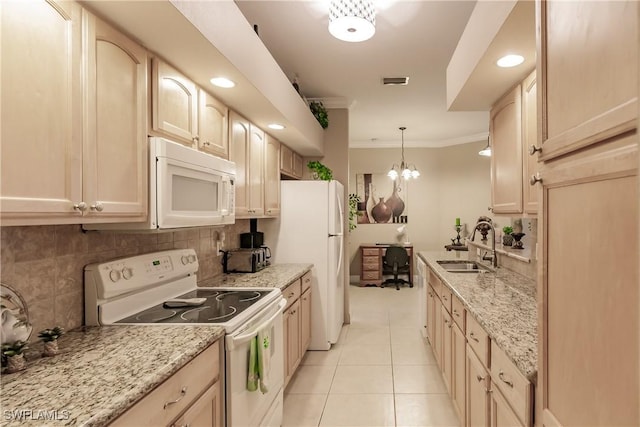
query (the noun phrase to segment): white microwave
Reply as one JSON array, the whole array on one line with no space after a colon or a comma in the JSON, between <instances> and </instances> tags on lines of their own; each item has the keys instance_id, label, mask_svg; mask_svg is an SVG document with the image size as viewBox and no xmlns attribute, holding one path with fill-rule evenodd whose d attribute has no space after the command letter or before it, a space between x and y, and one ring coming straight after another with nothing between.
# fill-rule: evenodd
<instances>
[{"instance_id":1,"label":"white microwave","mask_svg":"<svg viewBox=\"0 0 640 427\"><path fill-rule=\"evenodd\" d=\"M86 224L85 229L94 230L98 229L121 230L160 230L180 228L229 224L235 223L235 163L224 159L207 154L160 137L149 137L149 213L147 222L110 224Z\"/></svg>"}]
</instances>

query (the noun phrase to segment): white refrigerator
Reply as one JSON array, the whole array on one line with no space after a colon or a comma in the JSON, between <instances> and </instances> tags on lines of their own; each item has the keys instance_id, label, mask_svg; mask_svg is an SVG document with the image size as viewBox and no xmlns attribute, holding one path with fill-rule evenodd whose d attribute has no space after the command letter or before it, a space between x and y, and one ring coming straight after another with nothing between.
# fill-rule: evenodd
<instances>
[{"instance_id":1,"label":"white refrigerator","mask_svg":"<svg viewBox=\"0 0 640 427\"><path fill-rule=\"evenodd\" d=\"M281 181L281 211L279 220L263 221L263 230L265 234L265 243L272 248L272 263L312 263L312 324L310 350L328 350L332 344L337 342L344 319L344 187L339 181Z\"/></svg>"}]
</instances>

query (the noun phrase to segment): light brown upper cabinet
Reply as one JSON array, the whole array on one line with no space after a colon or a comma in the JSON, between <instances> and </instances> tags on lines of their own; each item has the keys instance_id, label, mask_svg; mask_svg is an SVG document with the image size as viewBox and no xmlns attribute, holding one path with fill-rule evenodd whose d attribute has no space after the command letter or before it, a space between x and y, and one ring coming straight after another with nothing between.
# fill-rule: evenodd
<instances>
[{"instance_id":1,"label":"light brown upper cabinet","mask_svg":"<svg viewBox=\"0 0 640 427\"><path fill-rule=\"evenodd\" d=\"M530 215L537 215L538 205L538 194L539 188L531 184L532 178L536 176L538 172L537 149L537 137L538 133L537 118L537 83L535 69L522 83L522 123L523 145L523 212Z\"/></svg>"},{"instance_id":2,"label":"light brown upper cabinet","mask_svg":"<svg viewBox=\"0 0 640 427\"><path fill-rule=\"evenodd\" d=\"M490 124L489 129L492 149L491 166L491 185L492 211L497 214L505 214L522 213L523 188L522 181L522 118L521 87L519 84L493 105L490 114Z\"/></svg>"},{"instance_id":3,"label":"light brown upper cabinet","mask_svg":"<svg viewBox=\"0 0 640 427\"><path fill-rule=\"evenodd\" d=\"M540 424L547 427L566 425L640 425L638 406L640 399L639 345L638 184L638 28L639 4L635 1L605 2L583 2L541 1L536 3L540 31L538 35L538 96L541 131L538 157L541 162L537 186L541 186L539 239L541 254L537 293L539 300L537 415Z\"/></svg>"},{"instance_id":4,"label":"light brown upper cabinet","mask_svg":"<svg viewBox=\"0 0 640 427\"><path fill-rule=\"evenodd\" d=\"M280 212L280 152L282 145L279 141L267 134L266 136L265 157L265 178L264 187L265 195L264 199L265 207L265 215L270 216L278 216Z\"/></svg>"},{"instance_id":5,"label":"light brown upper cabinet","mask_svg":"<svg viewBox=\"0 0 640 427\"><path fill-rule=\"evenodd\" d=\"M298 179L302 179L303 167L303 160L302 156L288 147L282 143L280 154L280 173L288 177Z\"/></svg>"},{"instance_id":6,"label":"light brown upper cabinet","mask_svg":"<svg viewBox=\"0 0 640 427\"><path fill-rule=\"evenodd\" d=\"M144 49L81 9L75 2L4 2L1 9L2 23L2 219L4 225L74 223L99 222L130 221L146 216L146 143L147 55ZM81 19L85 22L84 46Z\"/></svg>"},{"instance_id":7,"label":"light brown upper cabinet","mask_svg":"<svg viewBox=\"0 0 640 427\"><path fill-rule=\"evenodd\" d=\"M238 114L230 111L230 139L229 160L236 162L236 218L247 218L264 216L264 203L265 133L260 129Z\"/></svg>"},{"instance_id":8,"label":"light brown upper cabinet","mask_svg":"<svg viewBox=\"0 0 640 427\"><path fill-rule=\"evenodd\" d=\"M198 125L198 130L199 134L196 138L199 150L227 159L229 155L228 136L228 117L229 111L227 107L215 98L200 88L199 92Z\"/></svg>"},{"instance_id":9,"label":"light brown upper cabinet","mask_svg":"<svg viewBox=\"0 0 640 427\"><path fill-rule=\"evenodd\" d=\"M193 146L198 138L198 91L195 83L171 66L155 57L152 62L153 101L152 116L152 130L156 133L163 135L189 146Z\"/></svg>"}]
</instances>

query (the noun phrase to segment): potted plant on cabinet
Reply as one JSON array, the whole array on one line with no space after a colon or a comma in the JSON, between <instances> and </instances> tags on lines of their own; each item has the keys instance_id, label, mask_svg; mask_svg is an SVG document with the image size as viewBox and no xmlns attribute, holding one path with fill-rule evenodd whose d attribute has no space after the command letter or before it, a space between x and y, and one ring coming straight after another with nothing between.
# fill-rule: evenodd
<instances>
[{"instance_id":1,"label":"potted plant on cabinet","mask_svg":"<svg viewBox=\"0 0 640 427\"><path fill-rule=\"evenodd\" d=\"M314 116L321 125L323 129L327 128L329 124L327 111L322 103L317 101L312 101L309 105L311 111Z\"/></svg>"},{"instance_id":2,"label":"potted plant on cabinet","mask_svg":"<svg viewBox=\"0 0 640 427\"><path fill-rule=\"evenodd\" d=\"M25 369L25 364L24 353L28 348L27 342L23 341L14 341L16 342L3 344L1 349L3 358L5 358L7 366L7 372L12 373L20 371Z\"/></svg>"},{"instance_id":3,"label":"potted plant on cabinet","mask_svg":"<svg viewBox=\"0 0 640 427\"><path fill-rule=\"evenodd\" d=\"M512 236L513 230L514 229L510 226L504 226L502 230L504 234L502 240L504 241L502 242L504 246L512 246L514 239L513 234Z\"/></svg>"},{"instance_id":4,"label":"potted plant on cabinet","mask_svg":"<svg viewBox=\"0 0 640 427\"><path fill-rule=\"evenodd\" d=\"M358 212L357 207L358 203L361 201L359 195L352 193L349 196L348 205L349 203L349 231L351 231L357 227L357 217L363 214L362 212Z\"/></svg>"},{"instance_id":5,"label":"potted plant on cabinet","mask_svg":"<svg viewBox=\"0 0 640 427\"><path fill-rule=\"evenodd\" d=\"M40 331L38 337L44 342L44 347L43 356L48 357L55 356L58 352L58 338L64 334L64 330L57 326L51 329L47 329Z\"/></svg>"}]
</instances>

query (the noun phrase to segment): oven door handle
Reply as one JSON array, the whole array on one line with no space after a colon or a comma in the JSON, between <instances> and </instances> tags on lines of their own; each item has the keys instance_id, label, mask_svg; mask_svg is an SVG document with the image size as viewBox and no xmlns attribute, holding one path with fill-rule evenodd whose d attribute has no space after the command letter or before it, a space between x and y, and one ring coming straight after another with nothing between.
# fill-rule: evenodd
<instances>
[{"instance_id":1,"label":"oven door handle","mask_svg":"<svg viewBox=\"0 0 640 427\"><path fill-rule=\"evenodd\" d=\"M231 335L226 337L226 342L228 350L232 351L237 346L241 345L250 340L254 338L258 333L260 331L270 326L274 319L279 316L286 305L287 301L286 299L282 298L279 303L276 312L270 317L262 323L254 328L249 332L236 336Z\"/></svg>"}]
</instances>

